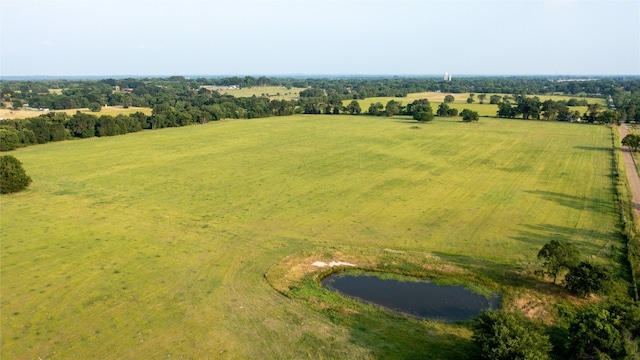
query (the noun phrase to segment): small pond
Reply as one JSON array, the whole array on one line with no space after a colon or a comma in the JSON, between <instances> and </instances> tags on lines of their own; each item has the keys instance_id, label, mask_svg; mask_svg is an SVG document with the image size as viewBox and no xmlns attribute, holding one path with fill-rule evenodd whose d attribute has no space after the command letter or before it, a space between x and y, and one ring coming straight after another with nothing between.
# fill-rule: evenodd
<instances>
[{"instance_id":1,"label":"small pond","mask_svg":"<svg viewBox=\"0 0 640 360\"><path fill-rule=\"evenodd\" d=\"M387 279L382 279L376 276L336 273L325 277L322 281L322 286L328 289L353 298L383 306L383 307L417 317L445 321L457 321L468 320L477 315L483 310L498 308L500 300L498 295L488 298L474 293L462 286L440 286L428 281L403 281Z\"/></svg>"}]
</instances>

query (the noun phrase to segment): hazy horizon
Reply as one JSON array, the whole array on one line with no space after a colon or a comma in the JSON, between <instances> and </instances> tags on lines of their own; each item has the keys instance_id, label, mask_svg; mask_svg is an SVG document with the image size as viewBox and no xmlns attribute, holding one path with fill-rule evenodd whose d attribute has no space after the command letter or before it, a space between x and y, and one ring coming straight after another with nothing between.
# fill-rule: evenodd
<instances>
[{"instance_id":1,"label":"hazy horizon","mask_svg":"<svg viewBox=\"0 0 640 360\"><path fill-rule=\"evenodd\" d=\"M608 1L574 0L421 0L305 0L209 0L3 0L0 6L0 78L21 77L98 77L121 76L159 77L172 76L269 76L273 77L316 76L438 76L447 72L457 76L631 76L640 74L640 2L633 0Z\"/></svg>"},{"instance_id":2,"label":"hazy horizon","mask_svg":"<svg viewBox=\"0 0 640 360\"><path fill-rule=\"evenodd\" d=\"M125 79L129 78L138 79L159 79L168 78L174 76L181 76L187 79L197 79L201 78L210 79L216 79L237 77L241 78L248 77L258 78L263 76L269 78L296 79L322 78L331 79L356 78L442 78L444 74L404 74L400 75L394 74L217 74L116 74L94 75L12 75L6 76L0 75L0 80L10 81L15 80L37 81L42 80L92 80L115 79ZM640 78L640 75L634 74L612 74L608 75L588 74L573 74L569 75L557 74L502 74L498 75L492 74L453 74L453 79L460 78L547 78L553 80L595 80L603 78Z\"/></svg>"}]
</instances>

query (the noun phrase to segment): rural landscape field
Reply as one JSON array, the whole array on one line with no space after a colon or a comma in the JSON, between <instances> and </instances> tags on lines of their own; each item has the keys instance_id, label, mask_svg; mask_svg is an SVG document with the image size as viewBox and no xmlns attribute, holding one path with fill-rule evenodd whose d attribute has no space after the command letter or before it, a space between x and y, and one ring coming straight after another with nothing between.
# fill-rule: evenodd
<instances>
[{"instance_id":1,"label":"rural landscape field","mask_svg":"<svg viewBox=\"0 0 640 360\"><path fill-rule=\"evenodd\" d=\"M31 146L13 151L34 181L27 191L2 196L1 236L2 354L6 359L250 358L474 358L470 328L465 324L419 320L387 313L371 305L343 303L328 291L309 283L301 296L284 296L273 287L281 273L272 269L310 265L314 261L346 261L374 268L388 253L441 267L442 272L462 270L503 294L503 308L526 311L544 320L567 295L533 273L539 267L536 256L541 247L552 239L574 242L584 257L605 265L616 273L624 271L616 260L625 245L620 235L613 174L612 127L492 118L465 124L458 118L439 118L423 125L407 117L356 117L344 115L294 115L250 120L228 120L199 125Z\"/></svg>"},{"instance_id":2,"label":"rural landscape field","mask_svg":"<svg viewBox=\"0 0 640 360\"><path fill-rule=\"evenodd\" d=\"M19 360L246 360L640 360L640 1L544 0L509 1L379 0L161 0L0 0L0 360Z\"/></svg>"}]
</instances>

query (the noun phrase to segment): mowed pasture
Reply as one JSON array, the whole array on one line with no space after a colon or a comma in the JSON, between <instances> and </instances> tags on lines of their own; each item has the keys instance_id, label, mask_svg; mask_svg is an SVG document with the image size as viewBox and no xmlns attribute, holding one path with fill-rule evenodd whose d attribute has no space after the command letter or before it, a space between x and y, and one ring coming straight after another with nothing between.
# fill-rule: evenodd
<instances>
[{"instance_id":1,"label":"mowed pasture","mask_svg":"<svg viewBox=\"0 0 640 360\"><path fill-rule=\"evenodd\" d=\"M453 95L456 100L448 105L452 108L456 108L460 111L467 109L478 112L479 116L484 117L495 117L499 107L495 104L488 104L492 95L504 96L508 94L496 94L488 93L482 105L478 98L478 92L474 95L475 102L470 104L466 102L470 94L468 93L458 93L452 94L440 92L422 92L420 93L411 93L404 97L374 97L358 100L363 112L367 112L370 105L374 103L379 102L385 105L391 100L399 101L405 106L416 100L423 99L428 99L435 114L440 104L444 102L445 95ZM584 99L589 103L593 103L601 105L603 109L607 106L604 98L592 98L575 96L553 95L526 95L529 97L537 96L541 102L548 100L558 101L563 100L567 101L573 97L579 100ZM582 114L587 111L587 106L577 106L569 108L574 111L577 110ZM347 100L342 102L346 106L351 100ZM515 103L514 99L510 102Z\"/></svg>"},{"instance_id":2,"label":"mowed pasture","mask_svg":"<svg viewBox=\"0 0 640 360\"><path fill-rule=\"evenodd\" d=\"M375 337L362 322L344 322L339 313L325 313L275 291L264 278L269 269L289 256L347 248L369 250L384 249L430 254L460 266L471 263L501 276L533 272L537 250L552 238L575 242L584 256L616 267L612 255L622 246L618 237L612 178L611 129L603 126L514 120L486 119L470 124L444 119L420 126L405 118L299 115L265 119L226 121L112 137L51 143L12 151L34 181L28 191L1 197L1 356L8 359L263 358L362 358L424 356L433 346L441 349L430 358L465 358L459 352L470 347L470 331L465 326L392 318L392 336ZM359 317L370 313L359 309Z\"/></svg>"}]
</instances>

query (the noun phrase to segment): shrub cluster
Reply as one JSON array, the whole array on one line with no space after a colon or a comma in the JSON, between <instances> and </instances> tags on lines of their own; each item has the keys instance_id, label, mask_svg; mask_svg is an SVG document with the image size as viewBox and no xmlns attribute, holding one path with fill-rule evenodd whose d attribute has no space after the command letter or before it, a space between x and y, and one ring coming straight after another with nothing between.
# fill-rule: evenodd
<instances>
[{"instance_id":1,"label":"shrub cluster","mask_svg":"<svg viewBox=\"0 0 640 360\"><path fill-rule=\"evenodd\" d=\"M0 156L0 193L5 194L17 192L25 189L31 184L32 180L25 172L20 161L11 155Z\"/></svg>"}]
</instances>

